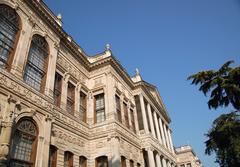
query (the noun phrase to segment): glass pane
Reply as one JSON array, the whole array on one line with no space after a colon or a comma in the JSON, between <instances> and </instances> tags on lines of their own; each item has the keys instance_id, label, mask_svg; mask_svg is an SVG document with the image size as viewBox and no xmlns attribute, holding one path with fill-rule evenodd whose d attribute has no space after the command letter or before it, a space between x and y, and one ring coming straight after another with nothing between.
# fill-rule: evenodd
<instances>
[{"instance_id":1,"label":"glass pane","mask_svg":"<svg viewBox=\"0 0 240 167\"><path fill-rule=\"evenodd\" d=\"M0 5L0 68L6 68L8 65L8 59L10 54L13 50L13 48L17 32L18 32L18 17L15 11L9 7L4 5Z\"/></svg>"},{"instance_id":2,"label":"glass pane","mask_svg":"<svg viewBox=\"0 0 240 167\"><path fill-rule=\"evenodd\" d=\"M29 85L37 90L40 90L41 86L42 78L44 77L45 73L45 69L46 59L48 54L48 50L47 43L44 38L38 35L34 35L32 40L30 49L29 51L27 64L25 70L24 77L24 81Z\"/></svg>"}]
</instances>

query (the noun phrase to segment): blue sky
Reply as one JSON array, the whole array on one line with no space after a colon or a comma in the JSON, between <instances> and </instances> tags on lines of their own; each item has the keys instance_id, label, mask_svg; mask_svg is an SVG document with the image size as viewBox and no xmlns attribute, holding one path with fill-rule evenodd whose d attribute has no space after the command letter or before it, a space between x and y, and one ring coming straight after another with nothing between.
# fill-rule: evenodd
<instances>
[{"instance_id":1,"label":"blue sky","mask_svg":"<svg viewBox=\"0 0 240 167\"><path fill-rule=\"evenodd\" d=\"M207 106L207 98L199 92L197 87L190 85L190 81L185 80L189 75L201 70L216 69L228 60L235 60L235 66L240 64L240 0L132 0L94 0L82 1L70 0L66 1L60 0L55 1L51 0L45 0L45 3L53 10L55 14L61 13L63 18L63 27L85 51L88 55L94 55L103 51L106 43L110 43L112 52L120 61L130 75L134 74L135 68L139 69L141 74L144 79L158 87L172 120L171 126L173 130L173 137L174 145L177 146L188 144L192 145L195 151L202 161L205 167L217 167L218 165L214 163L214 156L208 156L203 153L205 148L204 141L207 139L203 136L211 126L212 121L220 114L229 111L223 108L216 111L210 111Z\"/></svg>"}]
</instances>

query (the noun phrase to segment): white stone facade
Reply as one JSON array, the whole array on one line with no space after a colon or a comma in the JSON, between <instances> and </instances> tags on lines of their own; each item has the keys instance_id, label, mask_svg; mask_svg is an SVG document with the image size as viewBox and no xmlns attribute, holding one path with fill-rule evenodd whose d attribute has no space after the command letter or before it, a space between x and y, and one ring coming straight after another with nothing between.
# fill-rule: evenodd
<instances>
[{"instance_id":1,"label":"white stone facade","mask_svg":"<svg viewBox=\"0 0 240 167\"><path fill-rule=\"evenodd\" d=\"M12 166L23 163L27 166L45 167L50 166L64 167L62 166L115 167L123 166L132 167L146 166L151 167L175 167L177 162L172 140L169 117L156 87L142 80L138 70L135 76L131 78L113 56L109 47L101 54L91 57L86 54L61 27L60 16L56 17L41 0L0 0L0 5L11 8L17 15L20 22L14 44L8 58L10 63L8 68L0 68L0 166ZM26 82L26 73L33 39L36 34L46 41L48 48L44 71L40 73L40 89L36 90ZM56 72L59 76L60 96L56 89ZM31 146L29 156L22 143ZM25 156L15 155L16 150ZM32 69L36 71L40 68L35 65ZM118 105L115 99L119 98ZM0 40L5 40L1 36ZM20 139L16 138L17 134Z\"/></svg>"},{"instance_id":2,"label":"white stone facade","mask_svg":"<svg viewBox=\"0 0 240 167\"><path fill-rule=\"evenodd\" d=\"M177 163L178 167L203 167L203 166L200 160L197 156L193 150L191 146L187 145L183 146L182 146L175 149L175 150L177 157Z\"/></svg>"}]
</instances>

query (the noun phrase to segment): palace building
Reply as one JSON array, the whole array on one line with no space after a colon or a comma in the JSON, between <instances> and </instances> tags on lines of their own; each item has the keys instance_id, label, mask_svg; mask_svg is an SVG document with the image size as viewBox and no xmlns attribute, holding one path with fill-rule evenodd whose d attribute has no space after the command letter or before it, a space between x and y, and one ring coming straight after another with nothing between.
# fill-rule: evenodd
<instances>
[{"instance_id":1,"label":"palace building","mask_svg":"<svg viewBox=\"0 0 240 167\"><path fill-rule=\"evenodd\" d=\"M171 121L157 88L153 85L143 80L137 69L135 76L131 77L114 57L108 44L104 52L93 56L87 55L79 45L62 28L61 16L55 16L47 6L40 0L0 0L0 167L7 167L139 167L177 167L177 156L175 152L171 136L172 132L169 126Z\"/></svg>"}]
</instances>

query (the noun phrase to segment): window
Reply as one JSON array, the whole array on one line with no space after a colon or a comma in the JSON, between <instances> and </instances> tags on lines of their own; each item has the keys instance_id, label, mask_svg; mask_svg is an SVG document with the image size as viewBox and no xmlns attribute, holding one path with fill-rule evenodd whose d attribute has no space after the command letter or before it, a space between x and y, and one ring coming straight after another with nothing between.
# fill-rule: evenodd
<instances>
[{"instance_id":1,"label":"window","mask_svg":"<svg viewBox=\"0 0 240 167\"><path fill-rule=\"evenodd\" d=\"M4 68L9 69L13 58L13 54L16 41L17 35L19 31L19 19L20 21L19 17L15 11L11 8L5 5L0 5L0 68Z\"/></svg>"},{"instance_id":2,"label":"window","mask_svg":"<svg viewBox=\"0 0 240 167\"><path fill-rule=\"evenodd\" d=\"M131 119L132 129L135 134L136 132L136 130L134 116L134 112L131 108L130 111Z\"/></svg>"},{"instance_id":3,"label":"window","mask_svg":"<svg viewBox=\"0 0 240 167\"><path fill-rule=\"evenodd\" d=\"M128 112L128 108L126 103L123 103L124 116L125 120L126 127L129 128L130 127L129 124Z\"/></svg>"},{"instance_id":4,"label":"window","mask_svg":"<svg viewBox=\"0 0 240 167\"><path fill-rule=\"evenodd\" d=\"M191 167L191 163L189 163L188 162L187 167Z\"/></svg>"},{"instance_id":5,"label":"window","mask_svg":"<svg viewBox=\"0 0 240 167\"><path fill-rule=\"evenodd\" d=\"M132 160L130 160L130 167L134 167L134 161Z\"/></svg>"},{"instance_id":6,"label":"window","mask_svg":"<svg viewBox=\"0 0 240 167\"><path fill-rule=\"evenodd\" d=\"M49 160L48 167L57 167L57 148L55 146L51 145L50 144L49 156Z\"/></svg>"},{"instance_id":7,"label":"window","mask_svg":"<svg viewBox=\"0 0 240 167\"><path fill-rule=\"evenodd\" d=\"M121 104L119 96L115 95L116 108L117 120L120 122L122 122L121 113Z\"/></svg>"},{"instance_id":8,"label":"window","mask_svg":"<svg viewBox=\"0 0 240 167\"><path fill-rule=\"evenodd\" d=\"M139 163L137 163L137 167L141 167L141 164Z\"/></svg>"},{"instance_id":9,"label":"window","mask_svg":"<svg viewBox=\"0 0 240 167\"><path fill-rule=\"evenodd\" d=\"M64 167L73 167L73 153L69 152L70 151L65 151L64 154Z\"/></svg>"},{"instance_id":10,"label":"window","mask_svg":"<svg viewBox=\"0 0 240 167\"><path fill-rule=\"evenodd\" d=\"M98 94L100 95L96 95L95 98L95 123L97 123L105 121L105 109L104 94Z\"/></svg>"},{"instance_id":11,"label":"window","mask_svg":"<svg viewBox=\"0 0 240 167\"><path fill-rule=\"evenodd\" d=\"M103 156L96 158L96 167L108 167L108 158L106 156Z\"/></svg>"},{"instance_id":12,"label":"window","mask_svg":"<svg viewBox=\"0 0 240 167\"><path fill-rule=\"evenodd\" d=\"M121 156L121 167L127 167L126 162L126 158L123 156Z\"/></svg>"},{"instance_id":13,"label":"window","mask_svg":"<svg viewBox=\"0 0 240 167\"><path fill-rule=\"evenodd\" d=\"M11 154L10 161L10 167L20 166L25 167L29 167L34 166L35 162L36 153L37 145L37 141L38 131L36 126L31 119L23 119L21 120L20 120L16 127L16 128L12 142Z\"/></svg>"},{"instance_id":14,"label":"window","mask_svg":"<svg viewBox=\"0 0 240 167\"><path fill-rule=\"evenodd\" d=\"M87 104L86 95L82 92L80 92L80 110L79 114L80 120L86 123L86 114Z\"/></svg>"},{"instance_id":15,"label":"window","mask_svg":"<svg viewBox=\"0 0 240 167\"><path fill-rule=\"evenodd\" d=\"M26 65L24 75L24 81L29 85L39 91L43 92L44 88L45 81L46 77L47 66L48 52L48 45L45 39L42 37L38 35L34 35L32 39L31 45L30 48L28 55L28 59Z\"/></svg>"},{"instance_id":16,"label":"window","mask_svg":"<svg viewBox=\"0 0 240 167\"><path fill-rule=\"evenodd\" d=\"M83 156L80 156L79 159L79 167L87 167L87 158Z\"/></svg>"},{"instance_id":17,"label":"window","mask_svg":"<svg viewBox=\"0 0 240 167\"><path fill-rule=\"evenodd\" d=\"M74 102L75 96L75 89L74 85L69 82L68 81L67 94L67 106L66 104L67 109L66 107L67 112L70 112L68 113L73 114L74 112L74 104L75 100Z\"/></svg>"},{"instance_id":18,"label":"window","mask_svg":"<svg viewBox=\"0 0 240 167\"><path fill-rule=\"evenodd\" d=\"M60 107L61 101L61 94L62 80L62 76L60 74L56 73L55 76L54 90L53 94L54 98L54 102L56 106Z\"/></svg>"}]
</instances>

